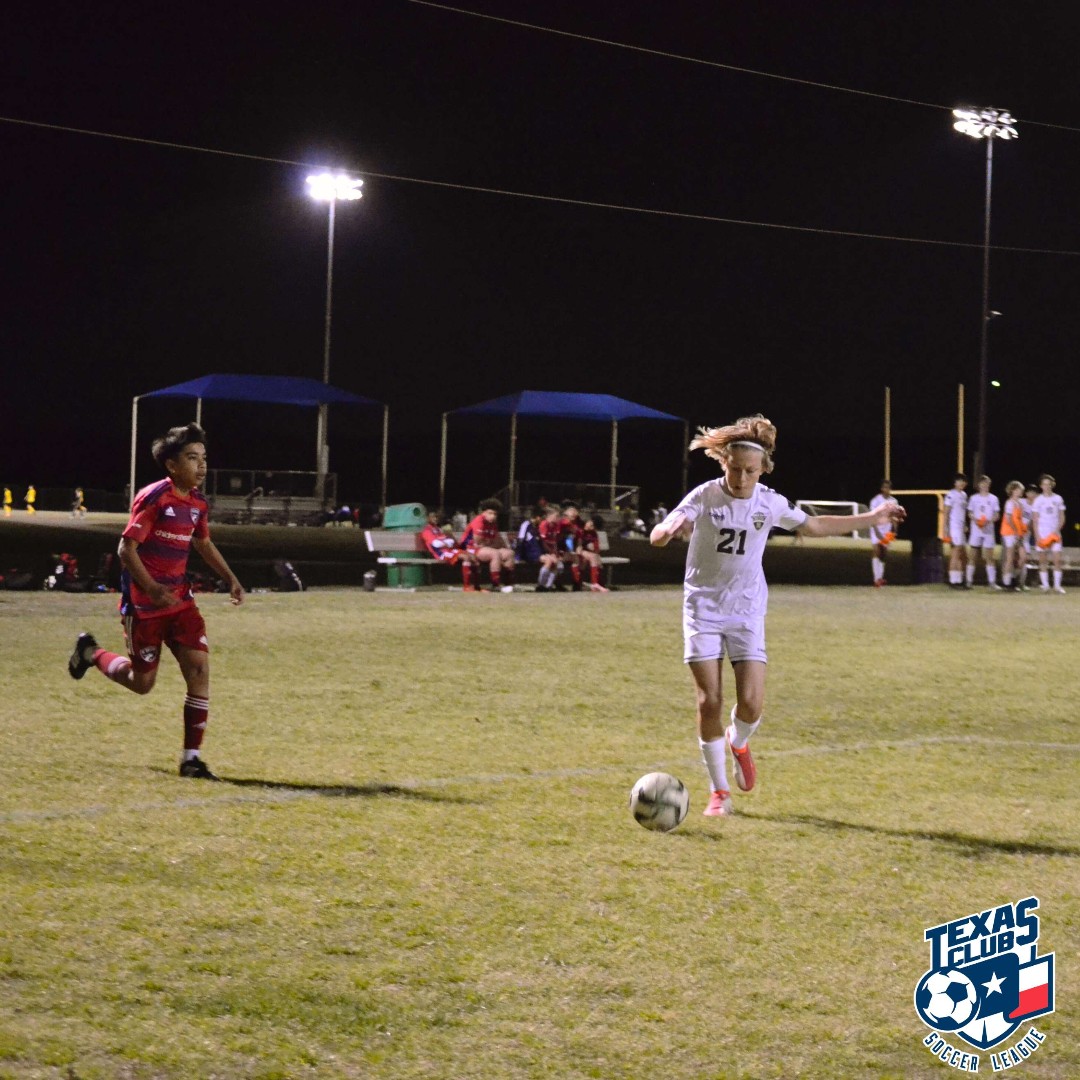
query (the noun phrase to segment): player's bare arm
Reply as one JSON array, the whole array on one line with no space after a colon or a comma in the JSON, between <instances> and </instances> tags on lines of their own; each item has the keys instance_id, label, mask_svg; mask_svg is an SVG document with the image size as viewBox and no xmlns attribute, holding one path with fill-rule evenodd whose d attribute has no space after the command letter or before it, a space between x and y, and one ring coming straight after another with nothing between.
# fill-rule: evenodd
<instances>
[{"instance_id":1,"label":"player's bare arm","mask_svg":"<svg viewBox=\"0 0 1080 1080\"><path fill-rule=\"evenodd\" d=\"M876 509L864 514L848 516L844 515L826 515L814 517L808 517L802 526L795 530L800 535L820 537L841 535L870 527L890 523L898 526L906 517L906 510L894 501L887 501Z\"/></svg>"},{"instance_id":2,"label":"player's bare arm","mask_svg":"<svg viewBox=\"0 0 1080 1080\"><path fill-rule=\"evenodd\" d=\"M143 563L138 553L139 542L127 537L122 537L118 547L118 556L122 566L126 569L135 583L142 590L156 607L168 607L175 602L175 596L169 587L154 580Z\"/></svg>"},{"instance_id":3,"label":"player's bare arm","mask_svg":"<svg viewBox=\"0 0 1080 1080\"><path fill-rule=\"evenodd\" d=\"M663 521L654 526L650 534L650 542L653 546L662 547L666 546L674 537L678 535L685 525L689 524L684 514L676 510Z\"/></svg>"},{"instance_id":4,"label":"player's bare arm","mask_svg":"<svg viewBox=\"0 0 1080 1080\"><path fill-rule=\"evenodd\" d=\"M196 538L192 537L192 546L212 571L228 583L231 600L234 604L242 603L245 595L243 587L214 543L208 538Z\"/></svg>"}]
</instances>

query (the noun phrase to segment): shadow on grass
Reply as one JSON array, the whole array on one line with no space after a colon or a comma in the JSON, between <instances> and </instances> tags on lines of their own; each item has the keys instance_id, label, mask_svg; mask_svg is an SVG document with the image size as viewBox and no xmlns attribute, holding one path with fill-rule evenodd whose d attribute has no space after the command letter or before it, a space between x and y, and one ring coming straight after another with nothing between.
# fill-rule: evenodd
<instances>
[{"instance_id":1,"label":"shadow on grass","mask_svg":"<svg viewBox=\"0 0 1080 1080\"><path fill-rule=\"evenodd\" d=\"M978 857L994 853L1061 856L1074 858L1080 856L1080 847L1018 840L996 839L951 831L910 830L855 823L804 814L765 814L741 811L739 816L750 819L788 824L807 825L833 832L860 832L947 845L955 849L957 854Z\"/></svg>"},{"instance_id":2,"label":"shadow on grass","mask_svg":"<svg viewBox=\"0 0 1080 1080\"><path fill-rule=\"evenodd\" d=\"M409 799L435 803L474 804L477 800L453 795L387 783L375 783L356 785L272 780L259 778L219 776L217 784L200 783L211 789L220 789L225 786L291 792L329 798L360 798L387 797ZM154 767L154 771L172 774L171 770Z\"/></svg>"}]
</instances>

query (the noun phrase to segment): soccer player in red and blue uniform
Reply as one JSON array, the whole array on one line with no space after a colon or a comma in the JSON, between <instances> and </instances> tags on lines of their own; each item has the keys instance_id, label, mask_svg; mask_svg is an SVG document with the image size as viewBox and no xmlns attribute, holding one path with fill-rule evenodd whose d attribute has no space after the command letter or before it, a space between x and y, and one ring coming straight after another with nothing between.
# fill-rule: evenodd
<instances>
[{"instance_id":1,"label":"soccer player in red and blue uniform","mask_svg":"<svg viewBox=\"0 0 1080 1080\"><path fill-rule=\"evenodd\" d=\"M199 487L206 476L205 432L194 423L172 429L152 444L154 460L167 472L167 478L142 489L135 497L129 522L122 535L118 552L123 571L120 610L128 653L126 657L102 649L90 633L80 633L68 664L70 676L80 680L90 667L97 667L108 679L138 694L148 694L155 683L162 645L167 646L178 661L187 689L183 710L184 748L179 772L182 777L217 780L199 755L209 712L209 666L206 627L193 598L187 570L189 552L194 547L213 573L226 580L233 604L241 604L245 591L209 536L209 506Z\"/></svg>"},{"instance_id":2,"label":"soccer player in red and blue uniform","mask_svg":"<svg viewBox=\"0 0 1080 1080\"><path fill-rule=\"evenodd\" d=\"M480 563L488 563L493 588L505 593L513 593L514 554L498 527L497 517L502 505L497 499L488 499L481 503L480 512L468 525L459 544ZM465 591L480 591L467 586Z\"/></svg>"}]
</instances>

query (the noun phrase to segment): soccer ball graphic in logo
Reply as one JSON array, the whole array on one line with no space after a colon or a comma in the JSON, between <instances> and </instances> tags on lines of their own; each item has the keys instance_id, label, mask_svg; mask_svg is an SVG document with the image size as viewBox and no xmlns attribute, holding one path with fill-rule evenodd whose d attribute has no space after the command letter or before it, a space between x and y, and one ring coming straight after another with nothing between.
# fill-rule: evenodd
<instances>
[{"instance_id":1,"label":"soccer ball graphic in logo","mask_svg":"<svg viewBox=\"0 0 1080 1080\"><path fill-rule=\"evenodd\" d=\"M970 979L960 971L953 969L932 972L917 990L916 999L919 1010L928 1024L939 1030L955 1031L975 1018L978 992Z\"/></svg>"},{"instance_id":2,"label":"soccer ball graphic in logo","mask_svg":"<svg viewBox=\"0 0 1080 1080\"><path fill-rule=\"evenodd\" d=\"M667 832L678 826L685 819L689 806L689 794L684 784L674 776L660 771L643 775L635 784L630 795L630 808L635 820L645 828L656 831Z\"/></svg>"}]
</instances>

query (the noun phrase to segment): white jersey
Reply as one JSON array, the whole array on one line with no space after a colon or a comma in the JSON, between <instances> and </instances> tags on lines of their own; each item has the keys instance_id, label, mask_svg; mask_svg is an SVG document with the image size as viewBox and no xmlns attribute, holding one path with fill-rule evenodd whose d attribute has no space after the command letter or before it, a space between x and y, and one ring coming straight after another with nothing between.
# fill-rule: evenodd
<instances>
[{"instance_id":1,"label":"white jersey","mask_svg":"<svg viewBox=\"0 0 1080 1080\"><path fill-rule=\"evenodd\" d=\"M993 548L995 544L995 518L1000 514L1000 502L996 494L990 493L977 493L970 496L968 503L968 511L970 522L970 534L968 540L969 546ZM980 525L980 519L985 523Z\"/></svg>"},{"instance_id":2,"label":"white jersey","mask_svg":"<svg viewBox=\"0 0 1080 1080\"><path fill-rule=\"evenodd\" d=\"M684 616L699 625L707 625L730 616L765 617L768 591L762 567L763 554L772 526L795 530L807 520L807 514L778 493L758 482L748 499L736 498L729 493L722 477L701 485L686 495L673 512L682 514L694 525L687 556L684 586Z\"/></svg>"},{"instance_id":3,"label":"white jersey","mask_svg":"<svg viewBox=\"0 0 1080 1080\"><path fill-rule=\"evenodd\" d=\"M871 527L869 531L871 541L876 544L880 544L884 542L884 537L891 532L894 532L895 527L891 522L887 521L884 523ZM885 503L894 501L892 496L887 496L879 493L870 500L869 507L871 511L876 509Z\"/></svg>"},{"instance_id":4,"label":"white jersey","mask_svg":"<svg viewBox=\"0 0 1080 1080\"><path fill-rule=\"evenodd\" d=\"M1036 539L1041 539L1060 532L1060 526L1063 521L1066 507L1063 498L1055 492L1049 495L1040 493L1035 499L1032 505L1033 518L1037 518L1036 533Z\"/></svg>"},{"instance_id":5,"label":"white jersey","mask_svg":"<svg viewBox=\"0 0 1080 1080\"><path fill-rule=\"evenodd\" d=\"M968 494L955 488L945 493L943 499L948 525L951 529L956 526L965 527L968 503Z\"/></svg>"}]
</instances>

